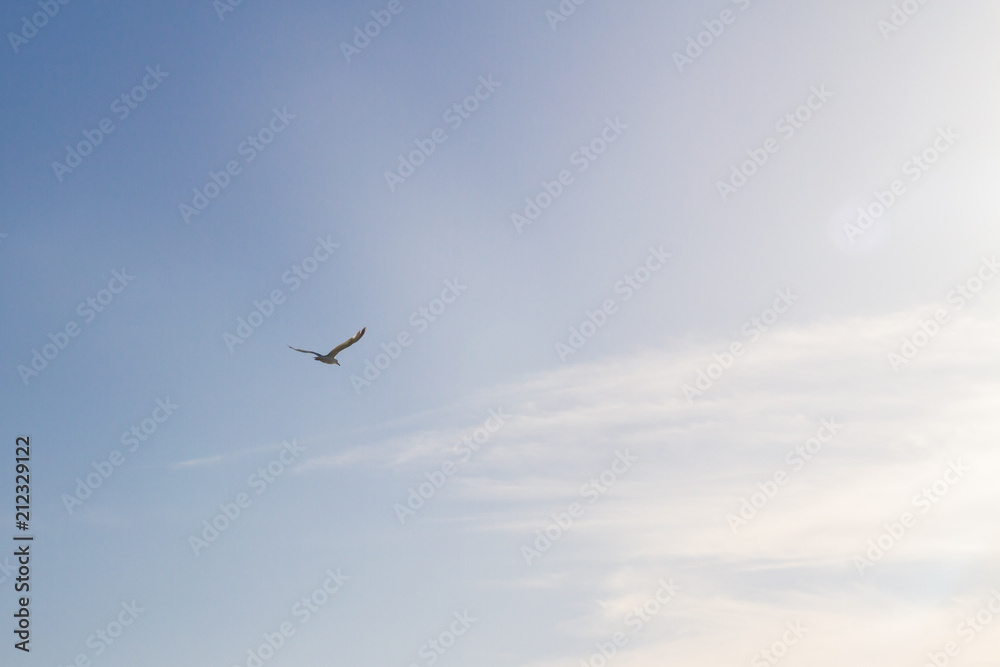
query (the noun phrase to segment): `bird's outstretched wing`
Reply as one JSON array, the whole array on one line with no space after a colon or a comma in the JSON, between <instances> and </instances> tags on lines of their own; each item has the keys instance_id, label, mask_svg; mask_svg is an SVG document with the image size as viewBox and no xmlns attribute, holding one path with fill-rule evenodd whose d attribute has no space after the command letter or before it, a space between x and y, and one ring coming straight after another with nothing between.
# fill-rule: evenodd
<instances>
[{"instance_id":1,"label":"bird's outstretched wing","mask_svg":"<svg viewBox=\"0 0 1000 667\"><path fill-rule=\"evenodd\" d=\"M366 327L359 331L352 337L334 348L330 352L327 356L332 357L336 356L338 353L356 343L364 334L366 330Z\"/></svg>"},{"instance_id":2,"label":"bird's outstretched wing","mask_svg":"<svg viewBox=\"0 0 1000 667\"><path fill-rule=\"evenodd\" d=\"M311 351L295 348L291 346L289 346L291 349L304 353L312 354L316 356L323 356L319 354L319 353Z\"/></svg>"}]
</instances>

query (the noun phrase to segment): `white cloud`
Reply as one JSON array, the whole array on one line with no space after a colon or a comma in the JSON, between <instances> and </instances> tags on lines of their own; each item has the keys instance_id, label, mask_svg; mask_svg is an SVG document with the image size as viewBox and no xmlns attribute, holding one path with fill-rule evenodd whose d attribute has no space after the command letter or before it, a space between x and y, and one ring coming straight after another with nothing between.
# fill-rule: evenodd
<instances>
[{"instance_id":1,"label":"white cloud","mask_svg":"<svg viewBox=\"0 0 1000 667\"><path fill-rule=\"evenodd\" d=\"M532 565L509 571L506 586L589 592L595 602L559 628L579 638L580 654L542 665L575 665L622 626L626 611L646 598L660 577L673 577L684 591L614 658L614 665L693 664L748 664L753 654L781 638L785 622L798 619L811 630L783 661L783 665L922 664L923 652L944 644L967 608L1000 584L994 510L1000 498L995 480L1000 472L999 421L1000 319L980 312L957 316L899 374L892 371L885 357L933 306L907 313L772 329L756 343L700 398L690 405L680 390L730 342L719 341L562 368L483 393L461 408L462 424L389 439L317 463L389 467L408 485L452 455L451 446L490 406L505 405L511 420L432 500L441 510L434 520L511 544L526 544L572 502L581 502L586 512ZM917 523L861 577L851 561L907 510ZM578 488L610 465L618 450L628 449L641 459L592 505L581 499ZM736 535L725 518L780 469L790 478ZM822 419L832 417L843 429L797 472L786 460L786 453L815 435ZM969 468L924 514L911 499L959 459Z\"/></svg>"},{"instance_id":2,"label":"white cloud","mask_svg":"<svg viewBox=\"0 0 1000 667\"><path fill-rule=\"evenodd\" d=\"M223 455L214 455L214 456L191 459L178 462L172 466L176 469L179 468L198 467L215 464L223 460Z\"/></svg>"}]
</instances>

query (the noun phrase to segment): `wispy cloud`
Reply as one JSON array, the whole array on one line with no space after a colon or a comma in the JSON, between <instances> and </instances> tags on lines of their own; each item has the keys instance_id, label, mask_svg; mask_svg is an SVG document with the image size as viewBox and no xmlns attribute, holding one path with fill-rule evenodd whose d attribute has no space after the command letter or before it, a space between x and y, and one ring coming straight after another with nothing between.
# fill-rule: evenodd
<instances>
[{"instance_id":1,"label":"wispy cloud","mask_svg":"<svg viewBox=\"0 0 1000 667\"><path fill-rule=\"evenodd\" d=\"M951 633L954 618L981 593L1000 583L993 509L1000 500L994 480L1000 472L999 421L1000 319L983 311L962 315L941 332L902 373L893 372L885 357L927 312L922 307L910 312L773 329L731 368L703 398L690 405L680 386L726 341L705 342L558 369L480 394L475 403L438 415L442 427L384 441L312 462L314 467L357 464L392 470L403 480L435 465L472 421L468 416L493 405L509 405L510 423L441 491L437 517L420 519L446 523L511 545L511 562L517 562L517 544L527 543L571 502L582 502L587 512L530 568L510 571L507 586L569 591L585 589L595 602L562 630L598 641L622 629L622 616L664 576L673 576L685 591L614 659L619 665L686 664L747 664L755 653L781 639L785 622L799 619L811 630L787 657L788 665L881 664L899 661L899 647L924 633L928 646ZM579 490L625 448L641 460L591 506ZM863 576L852 560L906 511L917 521ZM788 454L814 437L823 420L834 419L841 429L806 465L790 464ZM935 484L956 459L970 470L932 503L915 504L914 497ZM726 518L759 491L754 517L735 534ZM780 470L789 477L770 497L760 488ZM956 602L942 609L940 588L950 590ZM537 665L577 664L587 653L585 642L578 658ZM913 590L914 575L934 582Z\"/></svg>"},{"instance_id":2,"label":"wispy cloud","mask_svg":"<svg viewBox=\"0 0 1000 667\"><path fill-rule=\"evenodd\" d=\"M176 469L195 467L201 467L215 464L223 461L223 455L213 455L215 456L201 458L191 459L175 463L172 467Z\"/></svg>"}]
</instances>

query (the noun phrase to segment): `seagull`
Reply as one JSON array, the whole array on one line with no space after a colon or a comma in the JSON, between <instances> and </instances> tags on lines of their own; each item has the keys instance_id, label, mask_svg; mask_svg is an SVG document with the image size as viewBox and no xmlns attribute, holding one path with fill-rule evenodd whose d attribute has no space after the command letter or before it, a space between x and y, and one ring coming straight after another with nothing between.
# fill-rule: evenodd
<instances>
[{"instance_id":1,"label":"seagull","mask_svg":"<svg viewBox=\"0 0 1000 667\"><path fill-rule=\"evenodd\" d=\"M354 344L365 334L366 327L360 330L352 337L334 348L327 355L321 355L320 353L296 348L289 346L292 350L315 355L313 359L329 365L335 364L340 365L335 357L338 353Z\"/></svg>"}]
</instances>

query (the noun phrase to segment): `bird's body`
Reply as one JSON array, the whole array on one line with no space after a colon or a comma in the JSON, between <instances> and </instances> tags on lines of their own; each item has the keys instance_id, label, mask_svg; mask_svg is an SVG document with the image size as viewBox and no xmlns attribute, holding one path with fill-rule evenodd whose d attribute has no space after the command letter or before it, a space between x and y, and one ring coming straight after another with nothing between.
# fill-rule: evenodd
<instances>
[{"instance_id":1,"label":"bird's body","mask_svg":"<svg viewBox=\"0 0 1000 667\"><path fill-rule=\"evenodd\" d=\"M293 350L314 355L314 360L330 365L340 365L339 361L336 359L336 355L359 340L365 334L366 327L360 330L352 337L334 348L327 354L322 354L312 351L300 349L289 346Z\"/></svg>"}]
</instances>

